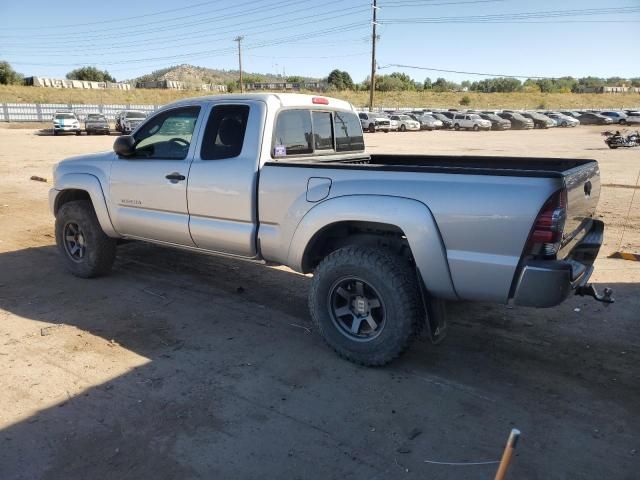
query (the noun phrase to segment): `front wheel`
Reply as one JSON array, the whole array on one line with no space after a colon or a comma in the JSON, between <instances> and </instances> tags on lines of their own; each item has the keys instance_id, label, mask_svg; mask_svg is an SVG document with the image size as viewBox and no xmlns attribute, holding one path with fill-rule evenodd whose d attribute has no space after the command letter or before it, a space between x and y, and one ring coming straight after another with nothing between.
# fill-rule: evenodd
<instances>
[{"instance_id":1,"label":"front wheel","mask_svg":"<svg viewBox=\"0 0 640 480\"><path fill-rule=\"evenodd\" d=\"M400 126L400 130L401 132L405 132L406 131L406 127L404 124Z\"/></svg>"},{"instance_id":2,"label":"front wheel","mask_svg":"<svg viewBox=\"0 0 640 480\"><path fill-rule=\"evenodd\" d=\"M477 131L479 130L479 126L477 124L473 126L473 131Z\"/></svg>"},{"instance_id":3,"label":"front wheel","mask_svg":"<svg viewBox=\"0 0 640 480\"><path fill-rule=\"evenodd\" d=\"M85 200L66 202L59 210L56 216L55 228L56 242L66 267L73 275L83 278L92 278L109 273L115 258L116 250L116 240L107 236L102 230L94 210L90 202Z\"/></svg>"},{"instance_id":4,"label":"front wheel","mask_svg":"<svg viewBox=\"0 0 640 480\"><path fill-rule=\"evenodd\" d=\"M454 126L454 129L457 131L461 130L460 129L460 125L456 123Z\"/></svg>"},{"instance_id":5,"label":"front wheel","mask_svg":"<svg viewBox=\"0 0 640 480\"><path fill-rule=\"evenodd\" d=\"M309 307L314 324L328 345L347 360L366 366L382 366L397 358L407 349L422 325L424 314L415 270L406 259L380 248L349 246L335 251L325 258L314 272L309 299Z\"/></svg>"},{"instance_id":6,"label":"front wheel","mask_svg":"<svg viewBox=\"0 0 640 480\"><path fill-rule=\"evenodd\" d=\"M368 129L370 133L375 133L376 131L375 126L374 124L370 124Z\"/></svg>"}]
</instances>

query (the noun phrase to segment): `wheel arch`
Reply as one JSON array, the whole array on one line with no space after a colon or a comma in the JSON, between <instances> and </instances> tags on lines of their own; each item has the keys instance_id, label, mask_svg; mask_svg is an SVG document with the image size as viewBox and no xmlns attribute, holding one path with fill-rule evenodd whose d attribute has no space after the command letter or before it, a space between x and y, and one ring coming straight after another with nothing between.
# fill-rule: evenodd
<instances>
[{"instance_id":1,"label":"wheel arch","mask_svg":"<svg viewBox=\"0 0 640 480\"><path fill-rule=\"evenodd\" d=\"M119 237L119 235L113 226L108 210L103 190L98 178L90 174L66 174L56 180L55 187L49 191L50 208L55 217L63 205L71 201L84 200L90 201L95 212L101 227L106 234L111 237Z\"/></svg>"},{"instance_id":2,"label":"wheel arch","mask_svg":"<svg viewBox=\"0 0 640 480\"><path fill-rule=\"evenodd\" d=\"M413 258L427 290L434 296L449 299L457 299L446 257L446 251L434 218L427 206L416 200L400 197L372 195L354 195L333 198L319 204L310 210L300 221L292 238L288 253L288 266L304 273L310 273L324 256L338 248L351 244L380 244L396 249L401 253L409 255Z\"/></svg>"}]
</instances>

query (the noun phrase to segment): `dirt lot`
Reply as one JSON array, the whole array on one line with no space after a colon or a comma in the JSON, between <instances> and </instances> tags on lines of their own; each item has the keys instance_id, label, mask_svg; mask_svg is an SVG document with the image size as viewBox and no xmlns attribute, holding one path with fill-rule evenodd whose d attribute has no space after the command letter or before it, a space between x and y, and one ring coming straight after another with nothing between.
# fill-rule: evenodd
<instances>
[{"instance_id":1,"label":"dirt lot","mask_svg":"<svg viewBox=\"0 0 640 480\"><path fill-rule=\"evenodd\" d=\"M305 305L309 278L288 271L131 243L121 247L113 275L85 282L64 273L55 250L46 192L51 184L29 181L32 174L50 178L52 164L67 156L111 148L113 137L45 137L34 130L0 128L0 468L0 479L159 479L190 478L493 479L495 465L452 466L424 462L476 462L497 460L512 426L524 432L509 479L636 479L640 461L640 333L640 263L604 258L617 247L640 167L640 151L606 150L597 128L520 132L431 132L366 135L370 151L560 156L599 159L604 183L599 212L608 225L606 242L593 281L614 287L618 303L608 308L588 299L572 298L557 309L542 310L478 304L451 305L449 338L437 347L420 340L404 358L383 369L363 369L338 359L312 330ZM640 198L637 194L622 247L640 254Z\"/></svg>"}]
</instances>

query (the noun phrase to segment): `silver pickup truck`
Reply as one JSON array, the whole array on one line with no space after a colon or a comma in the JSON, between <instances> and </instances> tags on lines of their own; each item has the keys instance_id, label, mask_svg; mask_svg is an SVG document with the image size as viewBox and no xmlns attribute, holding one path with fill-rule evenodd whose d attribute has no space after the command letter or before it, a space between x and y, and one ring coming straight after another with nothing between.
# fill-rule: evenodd
<instances>
[{"instance_id":1,"label":"silver pickup truck","mask_svg":"<svg viewBox=\"0 0 640 480\"><path fill-rule=\"evenodd\" d=\"M384 365L402 353L423 327L434 342L442 338L446 329L445 302L458 300L495 302L540 307L554 307L574 292L611 303L611 292L600 295L587 283L603 238L603 223L593 218L600 191L598 162L590 160L366 154L359 117L350 104L331 98L289 94L217 95L183 100L156 111L129 136L118 137L112 151L66 159L55 167L50 203L55 218L56 241L67 268L76 276L88 278L106 274L112 267L119 239L134 239L205 253L286 265L297 272L314 273L308 302L312 319L325 341L343 357L363 365Z\"/></svg>"}]
</instances>

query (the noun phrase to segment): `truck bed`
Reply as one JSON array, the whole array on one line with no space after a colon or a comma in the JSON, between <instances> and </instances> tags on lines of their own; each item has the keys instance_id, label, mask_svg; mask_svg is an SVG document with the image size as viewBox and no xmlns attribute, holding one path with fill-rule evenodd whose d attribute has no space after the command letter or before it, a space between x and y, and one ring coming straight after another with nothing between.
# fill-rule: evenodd
<instances>
[{"instance_id":1,"label":"truck bed","mask_svg":"<svg viewBox=\"0 0 640 480\"><path fill-rule=\"evenodd\" d=\"M581 159L548 158L530 157L473 156L378 154L335 160L323 160L319 157L314 158L296 159L266 163L271 166L293 166L313 168L321 167L356 169L373 169L383 171L411 171L476 175L520 176L529 177L555 178L564 177L573 170L591 163L596 164L595 160Z\"/></svg>"}]
</instances>

